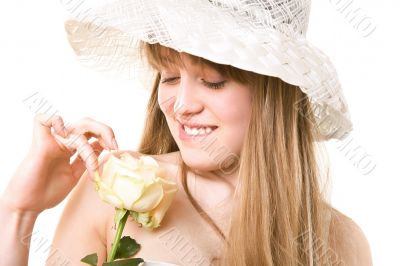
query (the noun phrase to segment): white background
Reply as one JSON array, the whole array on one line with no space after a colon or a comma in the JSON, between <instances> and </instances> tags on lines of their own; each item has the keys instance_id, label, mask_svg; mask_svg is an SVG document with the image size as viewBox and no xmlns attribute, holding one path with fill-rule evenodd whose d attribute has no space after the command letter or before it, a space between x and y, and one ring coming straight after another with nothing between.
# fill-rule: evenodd
<instances>
[{"instance_id":1,"label":"white background","mask_svg":"<svg viewBox=\"0 0 400 266\"><path fill-rule=\"evenodd\" d=\"M400 57L398 49L400 45L398 36L400 23L398 19L399 4L393 0L374 1L370 0L319 0L313 2L308 33L308 39L327 54L336 66L350 109L355 129L345 142L331 141L327 143L333 176L331 192L332 205L351 218L362 228L371 246L374 265L394 265L398 263L399 215L400 192L399 169L400 162L399 149L399 107L398 99L400 86L397 81ZM2 191L30 145L34 111L23 100L37 92L48 102L47 107L63 116L66 121L73 121L88 116L113 126L121 149L135 149L141 132L148 92L140 89L140 85L87 69L79 64L67 42L63 23L68 14L66 1L29 1L16 0L0 3L0 119L1 129L0 148L0 187ZM31 247L30 265L43 265L47 254L59 216L66 200L54 209L45 211L39 218L34 228L35 236ZM345 13L360 8L353 22ZM376 166L369 174L364 168L368 163ZM348 9L342 12L337 9L349 2ZM354 157L354 149L361 153ZM85 5L91 4L85 0Z\"/></svg>"}]
</instances>

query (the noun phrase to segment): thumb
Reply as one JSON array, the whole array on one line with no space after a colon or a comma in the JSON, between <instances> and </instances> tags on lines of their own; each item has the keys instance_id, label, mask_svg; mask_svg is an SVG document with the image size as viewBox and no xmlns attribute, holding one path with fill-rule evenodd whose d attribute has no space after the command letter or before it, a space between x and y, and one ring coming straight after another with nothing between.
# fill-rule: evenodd
<instances>
[{"instance_id":1,"label":"thumb","mask_svg":"<svg viewBox=\"0 0 400 266\"><path fill-rule=\"evenodd\" d=\"M42 113L35 115L34 124L34 132L41 134L49 134L50 136L51 130L52 129L53 129L55 133L63 137L66 137L68 133L67 132L62 117L57 115L51 115L43 113Z\"/></svg>"}]
</instances>

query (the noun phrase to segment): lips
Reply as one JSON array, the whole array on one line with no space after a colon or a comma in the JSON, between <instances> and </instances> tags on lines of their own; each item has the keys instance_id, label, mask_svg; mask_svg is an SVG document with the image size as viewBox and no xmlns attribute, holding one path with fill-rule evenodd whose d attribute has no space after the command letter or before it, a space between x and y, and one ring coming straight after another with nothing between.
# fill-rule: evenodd
<instances>
[{"instance_id":1,"label":"lips","mask_svg":"<svg viewBox=\"0 0 400 266\"><path fill-rule=\"evenodd\" d=\"M190 128L202 128L211 127L209 128L214 129L218 127L214 125L200 124L200 123L184 122L178 121L178 122L182 127L185 126L189 127Z\"/></svg>"}]
</instances>

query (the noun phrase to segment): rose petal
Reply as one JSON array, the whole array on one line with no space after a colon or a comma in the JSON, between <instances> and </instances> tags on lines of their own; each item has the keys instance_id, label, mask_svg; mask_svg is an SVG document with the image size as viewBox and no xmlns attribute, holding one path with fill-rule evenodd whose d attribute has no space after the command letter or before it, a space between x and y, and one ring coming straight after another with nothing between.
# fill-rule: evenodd
<instances>
[{"instance_id":1,"label":"rose petal","mask_svg":"<svg viewBox=\"0 0 400 266\"><path fill-rule=\"evenodd\" d=\"M116 207L121 208L122 208L123 203L121 199L116 195L113 192L104 182L98 181L97 183L98 189L98 193L100 198L104 201Z\"/></svg>"},{"instance_id":2,"label":"rose petal","mask_svg":"<svg viewBox=\"0 0 400 266\"><path fill-rule=\"evenodd\" d=\"M171 181L158 177L157 176L157 181L161 182L161 183L163 187L164 192L172 190L175 191L178 189L177 184L175 182Z\"/></svg>"},{"instance_id":3,"label":"rose petal","mask_svg":"<svg viewBox=\"0 0 400 266\"><path fill-rule=\"evenodd\" d=\"M102 198L104 201L114 206L115 207L119 208L123 208L123 202L116 196L112 194L107 194L105 193Z\"/></svg>"},{"instance_id":4,"label":"rose petal","mask_svg":"<svg viewBox=\"0 0 400 266\"><path fill-rule=\"evenodd\" d=\"M117 167L118 166L120 168L125 168L133 171L139 168L139 160L134 161L130 160L126 161L125 160L114 157L115 159L114 161Z\"/></svg>"},{"instance_id":5,"label":"rose petal","mask_svg":"<svg viewBox=\"0 0 400 266\"><path fill-rule=\"evenodd\" d=\"M147 212L154 208L159 204L162 199L164 194L163 190L162 183L158 181L156 181L145 188L143 195L134 203L131 206L130 210L132 210L140 213L145 212Z\"/></svg>"},{"instance_id":6,"label":"rose petal","mask_svg":"<svg viewBox=\"0 0 400 266\"><path fill-rule=\"evenodd\" d=\"M118 169L116 166L115 161L113 160L117 159L115 157L111 155L108 160L104 163L102 171L101 178L102 182L107 183L105 184L111 185L113 181L113 178Z\"/></svg>"},{"instance_id":7,"label":"rose petal","mask_svg":"<svg viewBox=\"0 0 400 266\"><path fill-rule=\"evenodd\" d=\"M158 168L159 166L158 162L153 158L150 156L144 155L146 156L141 156L140 158L140 162L143 166L151 168L151 167Z\"/></svg>"},{"instance_id":8,"label":"rose petal","mask_svg":"<svg viewBox=\"0 0 400 266\"><path fill-rule=\"evenodd\" d=\"M164 217L166 212L170 206L174 198L177 191L177 189L173 190L170 190L166 192L164 192L164 196L162 200L157 207L150 212L151 217L151 223L148 224L148 227L153 228L155 228L159 226L161 222Z\"/></svg>"},{"instance_id":9,"label":"rose petal","mask_svg":"<svg viewBox=\"0 0 400 266\"><path fill-rule=\"evenodd\" d=\"M114 185L113 183L112 189L115 195L119 195L117 196L123 201L124 207L124 208L129 209L130 206L143 194L145 185L144 182L133 179L125 176L117 175L116 174L114 181Z\"/></svg>"},{"instance_id":10,"label":"rose petal","mask_svg":"<svg viewBox=\"0 0 400 266\"><path fill-rule=\"evenodd\" d=\"M120 155L121 160L122 160L128 164L131 165L135 166L138 165L139 159L136 158L130 155L129 153L125 152Z\"/></svg>"}]
</instances>

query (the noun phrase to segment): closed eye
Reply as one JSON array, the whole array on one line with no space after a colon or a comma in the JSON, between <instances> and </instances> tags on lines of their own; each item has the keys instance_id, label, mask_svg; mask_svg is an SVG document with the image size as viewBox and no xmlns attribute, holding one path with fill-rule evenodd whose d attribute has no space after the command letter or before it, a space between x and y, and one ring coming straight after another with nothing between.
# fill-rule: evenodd
<instances>
[{"instance_id":1,"label":"closed eye","mask_svg":"<svg viewBox=\"0 0 400 266\"><path fill-rule=\"evenodd\" d=\"M207 87L213 89L219 89L225 86L226 80L219 82L215 83L206 81L203 79L202 80L203 84ZM173 77L171 78L166 78L161 81L161 83L169 83L174 81L180 78L178 77Z\"/></svg>"}]
</instances>

